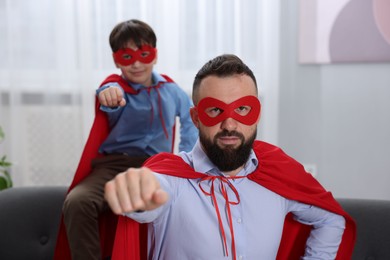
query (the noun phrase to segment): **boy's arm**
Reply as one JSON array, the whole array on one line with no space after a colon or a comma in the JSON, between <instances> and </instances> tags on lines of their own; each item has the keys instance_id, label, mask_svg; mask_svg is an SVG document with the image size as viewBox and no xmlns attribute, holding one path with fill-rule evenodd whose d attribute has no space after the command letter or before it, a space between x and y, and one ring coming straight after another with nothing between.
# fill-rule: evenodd
<instances>
[{"instance_id":1,"label":"boy's arm","mask_svg":"<svg viewBox=\"0 0 390 260\"><path fill-rule=\"evenodd\" d=\"M126 105L126 102L124 96L124 92L122 88L120 87L118 83L108 83L96 90L96 94L99 102L101 105L101 110L105 111L106 112L115 111L122 107Z\"/></svg>"},{"instance_id":2,"label":"boy's arm","mask_svg":"<svg viewBox=\"0 0 390 260\"><path fill-rule=\"evenodd\" d=\"M190 109L193 105L193 104L188 95L184 91L180 91L178 104L179 104L178 111L180 122L180 136L179 151L183 151L187 152L191 151L198 138L198 130L193 123L190 114Z\"/></svg>"}]
</instances>

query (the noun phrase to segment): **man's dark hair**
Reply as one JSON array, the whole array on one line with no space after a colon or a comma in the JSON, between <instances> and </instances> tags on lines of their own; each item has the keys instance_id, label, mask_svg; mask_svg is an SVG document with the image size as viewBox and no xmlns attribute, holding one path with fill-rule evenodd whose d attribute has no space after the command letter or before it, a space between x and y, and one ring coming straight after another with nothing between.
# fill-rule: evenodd
<instances>
[{"instance_id":1,"label":"man's dark hair","mask_svg":"<svg viewBox=\"0 0 390 260\"><path fill-rule=\"evenodd\" d=\"M192 96L195 106L199 101L197 96L199 87L203 79L209 76L225 77L242 74L251 77L254 82L256 87L257 92L257 84L256 79L252 71L240 58L235 55L231 54L223 54L207 62L199 71L196 75L193 84Z\"/></svg>"},{"instance_id":2,"label":"man's dark hair","mask_svg":"<svg viewBox=\"0 0 390 260\"><path fill-rule=\"evenodd\" d=\"M132 41L139 48L144 44L148 44L154 47L156 47L157 38L152 28L146 23L136 19L125 21L118 24L114 27L109 37L109 41L112 51L115 52L120 49L125 47L128 42Z\"/></svg>"}]
</instances>

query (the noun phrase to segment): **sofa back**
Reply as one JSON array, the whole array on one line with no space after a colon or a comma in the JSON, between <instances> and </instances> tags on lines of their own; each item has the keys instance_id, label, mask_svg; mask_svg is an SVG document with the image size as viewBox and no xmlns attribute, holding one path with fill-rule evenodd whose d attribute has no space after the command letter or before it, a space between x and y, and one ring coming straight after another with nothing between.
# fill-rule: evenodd
<instances>
[{"instance_id":1,"label":"sofa back","mask_svg":"<svg viewBox=\"0 0 390 260\"><path fill-rule=\"evenodd\" d=\"M357 237L352 259L355 260L390 260L390 201L386 200L360 199L338 199L338 201L347 213L348 212L353 218L357 225Z\"/></svg>"}]
</instances>

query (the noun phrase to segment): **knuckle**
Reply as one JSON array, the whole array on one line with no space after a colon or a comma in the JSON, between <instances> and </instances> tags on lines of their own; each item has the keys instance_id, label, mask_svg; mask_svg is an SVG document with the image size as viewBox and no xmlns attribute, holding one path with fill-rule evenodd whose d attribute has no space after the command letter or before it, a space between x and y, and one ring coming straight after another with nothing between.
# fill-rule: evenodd
<instances>
[{"instance_id":1,"label":"knuckle","mask_svg":"<svg viewBox=\"0 0 390 260\"><path fill-rule=\"evenodd\" d=\"M112 181L108 181L105 185L104 190L105 188L105 192L111 192L113 189L113 182Z\"/></svg>"}]
</instances>

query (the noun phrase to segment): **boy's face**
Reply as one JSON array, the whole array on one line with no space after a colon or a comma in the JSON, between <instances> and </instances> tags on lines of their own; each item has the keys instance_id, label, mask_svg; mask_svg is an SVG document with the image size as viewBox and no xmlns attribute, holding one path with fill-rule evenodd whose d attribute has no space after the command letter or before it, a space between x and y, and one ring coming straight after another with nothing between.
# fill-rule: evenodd
<instances>
[{"instance_id":1,"label":"boy's face","mask_svg":"<svg viewBox=\"0 0 390 260\"><path fill-rule=\"evenodd\" d=\"M125 79L131 82L144 85L145 86L150 86L152 83L152 76L151 78L153 68L157 61L157 50L155 50L156 53L154 58L149 63L143 63L143 62L137 59L134 63L126 65L127 64L120 64L124 62L118 62L118 59L115 59L115 54L113 54L114 61L116 65L116 67L120 69ZM134 51L138 51L139 49L133 42L129 42L125 47ZM147 60L144 62L147 62L151 59L145 59ZM144 52L148 52L147 48Z\"/></svg>"}]
</instances>

